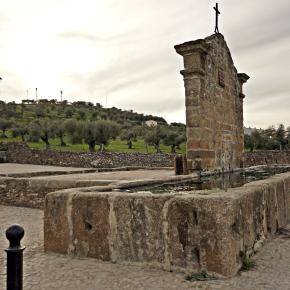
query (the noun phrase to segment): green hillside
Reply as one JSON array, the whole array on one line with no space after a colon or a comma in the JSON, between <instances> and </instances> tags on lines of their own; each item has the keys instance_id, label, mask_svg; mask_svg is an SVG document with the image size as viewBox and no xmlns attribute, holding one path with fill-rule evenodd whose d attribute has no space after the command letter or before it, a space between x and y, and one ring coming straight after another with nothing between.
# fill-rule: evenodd
<instances>
[{"instance_id":1,"label":"green hillside","mask_svg":"<svg viewBox=\"0 0 290 290\"><path fill-rule=\"evenodd\" d=\"M48 148L57 150L80 151L87 151L104 150L112 152L146 152L150 153L155 152L174 152L181 153L185 152L185 125L180 123L175 123L169 124L161 117L136 113L131 110L124 110L116 108L103 108L99 103L95 104L88 102L80 102L68 103L67 101L59 102L55 100L49 100L43 99L36 102L33 100L24 100L19 104L13 102L7 103L0 100L0 141L25 141L30 147L42 149ZM153 121L157 126L150 127L146 125L145 121Z\"/></svg>"}]
</instances>

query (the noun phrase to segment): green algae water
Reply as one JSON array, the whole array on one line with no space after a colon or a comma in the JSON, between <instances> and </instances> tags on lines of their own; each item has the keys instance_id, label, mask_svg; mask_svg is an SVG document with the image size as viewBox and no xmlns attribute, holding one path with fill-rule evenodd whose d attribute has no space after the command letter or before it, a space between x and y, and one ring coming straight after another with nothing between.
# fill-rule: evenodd
<instances>
[{"instance_id":1,"label":"green algae water","mask_svg":"<svg viewBox=\"0 0 290 290\"><path fill-rule=\"evenodd\" d=\"M199 178L195 178L189 181L184 182L166 183L159 184L147 186L143 186L126 190L124 191L131 192L148 192L157 194L168 193L193 193L198 191L201 194L209 194L217 189L226 191L231 188L239 187L243 185L254 181L261 180L265 179L279 173L290 172L290 165L274 165L272 166L258 166L247 168L237 172L216 174L208 173L207 172L201 173ZM203 193L199 191L204 191Z\"/></svg>"}]
</instances>

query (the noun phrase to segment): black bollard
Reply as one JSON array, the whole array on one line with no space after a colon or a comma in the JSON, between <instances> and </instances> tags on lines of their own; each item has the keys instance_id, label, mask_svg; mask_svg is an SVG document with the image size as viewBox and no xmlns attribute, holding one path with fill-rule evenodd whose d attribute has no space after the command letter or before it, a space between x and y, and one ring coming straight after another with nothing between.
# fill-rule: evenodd
<instances>
[{"instance_id":1,"label":"black bollard","mask_svg":"<svg viewBox=\"0 0 290 290\"><path fill-rule=\"evenodd\" d=\"M25 248L21 246L20 242L24 235L24 229L19 225L11 225L6 231L6 236L10 243L9 248L5 250L7 254L7 290L23 290L23 252Z\"/></svg>"}]
</instances>

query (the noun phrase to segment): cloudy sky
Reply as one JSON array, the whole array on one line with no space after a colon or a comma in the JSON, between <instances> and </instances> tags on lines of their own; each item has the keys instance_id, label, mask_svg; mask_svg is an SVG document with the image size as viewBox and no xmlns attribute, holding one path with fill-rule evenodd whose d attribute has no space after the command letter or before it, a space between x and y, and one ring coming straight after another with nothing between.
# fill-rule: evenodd
<instances>
[{"instance_id":1,"label":"cloudy sky","mask_svg":"<svg viewBox=\"0 0 290 290\"><path fill-rule=\"evenodd\" d=\"M0 0L0 75L2 79L0 86L0 99L19 102L27 96L34 99L37 86L40 98L59 98L62 89L64 98L69 101L82 100L100 103L108 107L114 106L139 112L164 116L168 121L185 122L183 80L179 72L182 68L182 57L176 54L173 45L207 36L213 33L215 16L212 8L216 1L206 0L58 0ZM219 0L222 14L220 20L220 32L223 33L230 48L237 69L250 75L251 79L245 86L245 125L250 126L265 127L282 122L290 126L290 0L245 0L241 1Z\"/></svg>"}]
</instances>

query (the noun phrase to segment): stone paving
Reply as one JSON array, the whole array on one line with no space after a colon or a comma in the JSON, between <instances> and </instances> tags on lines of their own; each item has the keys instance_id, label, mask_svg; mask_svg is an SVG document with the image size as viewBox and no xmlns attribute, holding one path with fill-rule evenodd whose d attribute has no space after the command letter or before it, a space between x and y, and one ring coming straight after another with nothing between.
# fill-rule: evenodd
<instances>
[{"instance_id":1,"label":"stone paving","mask_svg":"<svg viewBox=\"0 0 290 290\"><path fill-rule=\"evenodd\" d=\"M48 173L53 173L60 174L58 173L78 172L83 172L90 171L94 168L84 168L66 167L54 166L36 165L28 164L6 163L0 163L0 176L13 175L11 176L18 174L26 174L41 173L39 174Z\"/></svg>"},{"instance_id":2,"label":"stone paving","mask_svg":"<svg viewBox=\"0 0 290 290\"><path fill-rule=\"evenodd\" d=\"M57 181L58 180L108 180L113 181L117 180L124 181L152 179L160 179L168 177L174 177L174 170L139 170L125 171L104 172L88 173L75 174L59 175L55 175L43 177L40 176L36 177L31 177L31 179L38 179L53 180Z\"/></svg>"},{"instance_id":3,"label":"stone paving","mask_svg":"<svg viewBox=\"0 0 290 290\"><path fill-rule=\"evenodd\" d=\"M189 282L184 279L184 274L172 273L150 268L143 268L136 266L126 266L103 262L97 260L85 258L80 259L51 253L44 253L42 249L43 243L43 212L40 210L21 208L0 206L0 249L3 249L7 247L7 242L4 236L5 229L12 223L20 223L25 227L26 233L23 243L27 248L24 254L24 289L35 290L54 290L59 289L76 290L80 290L84 289L89 290L145 290L177 289L232 290L290 290L290 237L287 233L267 242L261 252L257 254L255 258L257 265L255 269L248 272L244 272L237 276L231 279L217 280L206 282ZM1 250L0 251L0 289L5 289L5 252Z\"/></svg>"},{"instance_id":4,"label":"stone paving","mask_svg":"<svg viewBox=\"0 0 290 290\"><path fill-rule=\"evenodd\" d=\"M109 180L116 181L114 180L126 181L142 179L160 179L174 176L174 171L166 169L153 170L149 169L144 169L125 171L91 172L97 170L93 168L75 168L71 167L49 166L38 165L24 164L20 164L4 163L0 165L0 176L23 177L29 178L35 180L39 179L43 179L49 181L72 180Z\"/></svg>"}]
</instances>

